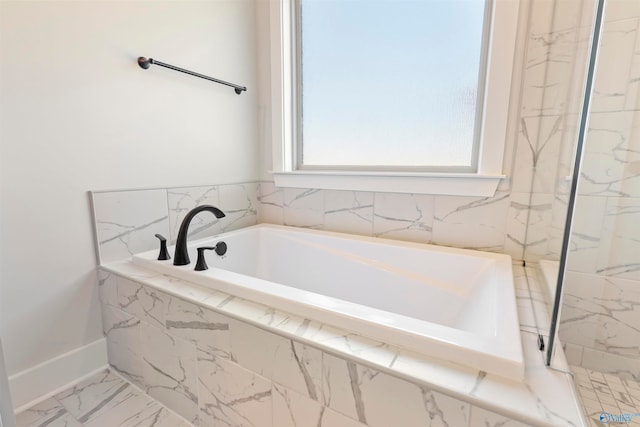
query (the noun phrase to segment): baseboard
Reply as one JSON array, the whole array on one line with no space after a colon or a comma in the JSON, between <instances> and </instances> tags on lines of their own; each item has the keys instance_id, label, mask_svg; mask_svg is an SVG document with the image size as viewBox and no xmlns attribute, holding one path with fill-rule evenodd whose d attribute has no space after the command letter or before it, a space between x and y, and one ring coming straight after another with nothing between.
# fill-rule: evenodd
<instances>
[{"instance_id":1,"label":"baseboard","mask_svg":"<svg viewBox=\"0 0 640 427\"><path fill-rule=\"evenodd\" d=\"M36 403L49 397L73 383L106 367L108 365L106 339L102 338L84 346L73 350L9 377L9 383L14 409L18 412Z\"/></svg>"}]
</instances>

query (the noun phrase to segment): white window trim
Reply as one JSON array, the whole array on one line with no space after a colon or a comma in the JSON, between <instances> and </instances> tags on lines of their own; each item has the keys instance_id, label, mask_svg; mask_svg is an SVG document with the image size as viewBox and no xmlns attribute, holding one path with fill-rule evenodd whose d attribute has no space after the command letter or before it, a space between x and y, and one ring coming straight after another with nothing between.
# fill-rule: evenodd
<instances>
[{"instance_id":1,"label":"white window trim","mask_svg":"<svg viewBox=\"0 0 640 427\"><path fill-rule=\"evenodd\" d=\"M295 50L292 38L294 33L292 17L294 12L292 0L270 1L271 89L273 174L276 187L285 187L367 191L490 197L494 195L500 181L507 177L501 173L507 135L507 127L518 18L519 2L511 0L493 0L492 11L493 26L489 38L485 93L478 165L478 173L439 173L326 171L294 170L293 150L295 133L295 106L293 97Z\"/></svg>"}]
</instances>

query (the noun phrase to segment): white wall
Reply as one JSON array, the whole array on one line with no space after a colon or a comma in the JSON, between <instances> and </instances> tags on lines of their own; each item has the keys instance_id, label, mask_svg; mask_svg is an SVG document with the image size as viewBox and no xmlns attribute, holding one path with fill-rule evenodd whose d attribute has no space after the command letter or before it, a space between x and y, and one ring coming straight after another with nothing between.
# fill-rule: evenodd
<instances>
[{"instance_id":1,"label":"white wall","mask_svg":"<svg viewBox=\"0 0 640 427\"><path fill-rule=\"evenodd\" d=\"M222 1L31 2L5 1L0 2L0 160L1 218L0 243L0 329L10 376L102 337L95 279L95 257L87 190L243 182L257 179L258 171L255 6L252 0ZM143 71L136 63L137 56L147 56L249 87L240 97L232 89L158 67Z\"/></svg>"},{"instance_id":2,"label":"white wall","mask_svg":"<svg viewBox=\"0 0 640 427\"><path fill-rule=\"evenodd\" d=\"M3 354L2 342L0 339L0 427L2 427L3 423L9 426L14 424L15 420L13 412L12 401L9 390Z\"/></svg>"}]
</instances>

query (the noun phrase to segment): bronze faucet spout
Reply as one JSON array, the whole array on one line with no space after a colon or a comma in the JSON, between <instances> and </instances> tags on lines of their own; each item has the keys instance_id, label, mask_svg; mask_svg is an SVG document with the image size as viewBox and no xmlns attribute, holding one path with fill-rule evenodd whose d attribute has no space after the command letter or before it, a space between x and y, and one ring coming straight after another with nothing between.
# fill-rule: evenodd
<instances>
[{"instance_id":1,"label":"bronze faucet spout","mask_svg":"<svg viewBox=\"0 0 640 427\"><path fill-rule=\"evenodd\" d=\"M201 205L189 211L183 220L180 227L176 243L173 265L188 265L190 261L187 248L187 236L190 223L197 214L203 211L208 211L214 214L218 218L222 218L226 216L221 210L211 205Z\"/></svg>"}]
</instances>

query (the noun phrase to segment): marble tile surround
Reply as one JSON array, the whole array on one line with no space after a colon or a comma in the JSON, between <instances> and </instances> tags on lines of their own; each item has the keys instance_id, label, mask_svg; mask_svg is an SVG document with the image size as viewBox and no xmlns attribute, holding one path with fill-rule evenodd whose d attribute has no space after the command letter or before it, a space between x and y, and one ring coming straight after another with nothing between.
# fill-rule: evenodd
<instances>
[{"instance_id":1,"label":"marble tile surround","mask_svg":"<svg viewBox=\"0 0 640 427\"><path fill-rule=\"evenodd\" d=\"M188 211L200 204L212 204L224 211L227 216L219 220L206 213L195 217L188 232L191 240L263 222L417 242L505 253L522 260L525 222L523 211L528 210L528 196L499 190L493 197L485 198L440 196L286 188L276 188L272 182L255 182L242 184L160 189L92 192L99 258L104 263L127 259L134 253L159 248L155 233L163 234L171 243L175 241L180 223Z\"/></svg>"},{"instance_id":2,"label":"marble tile surround","mask_svg":"<svg viewBox=\"0 0 640 427\"><path fill-rule=\"evenodd\" d=\"M212 204L225 212L226 217L220 221L208 212L197 215L192 221L188 235L191 240L256 224L258 214L257 195L258 183L240 183L235 184L132 190L100 191L91 192L96 235L95 239L99 263L106 263L128 258L133 254L159 247L158 240L153 236L157 233L163 235L171 245L175 242L181 222L189 211L199 205Z\"/></svg>"},{"instance_id":3,"label":"marble tile surround","mask_svg":"<svg viewBox=\"0 0 640 427\"><path fill-rule=\"evenodd\" d=\"M128 377L134 377L131 372L120 371L123 353L130 359L124 366L137 367L142 378L140 386L162 403L196 425L281 427L318 426L431 426L526 425L580 425L577 409L571 410L573 400L548 393L549 384L556 383L554 390L570 390L568 375L543 368L535 345L536 333L525 322L521 325L525 346L534 358L527 362L527 370L533 370L524 384L512 382L443 361L432 361L421 356L257 304L155 273L126 262L101 268L100 297L104 311L117 312L120 329L105 323L105 334L114 354L119 355L112 367ZM158 315L150 316L139 310L135 316L127 299L118 297L123 291L125 295L140 294L163 302L165 327L157 324ZM527 298L530 283L523 268L514 268L521 320L532 319L534 306ZM120 328L134 331L123 338ZM197 408L190 403L194 393L197 397ZM520 420L513 419L515 413L520 413ZM163 394L153 394L153 390L162 390ZM534 390L546 390L541 396Z\"/></svg>"},{"instance_id":4,"label":"marble tile surround","mask_svg":"<svg viewBox=\"0 0 640 427\"><path fill-rule=\"evenodd\" d=\"M640 281L611 276L569 271L566 277L560 332L560 337L567 350L567 360L573 365L631 378L640 379L640 352L638 330L637 326L640 320Z\"/></svg>"},{"instance_id":5,"label":"marble tile surround","mask_svg":"<svg viewBox=\"0 0 640 427\"><path fill-rule=\"evenodd\" d=\"M636 309L637 292L640 288L640 252L637 221L640 205L640 119L638 109L640 82L640 9L637 2L624 0L608 0L593 94L590 118L573 225L560 332L570 364L640 378L637 348L637 326L640 322L640 311ZM590 9L594 2L533 2L523 77L523 87L511 189L508 238L506 243L523 250L528 265L542 259L559 259L567 208L569 181L565 179L571 172L584 72L589 47Z\"/></svg>"},{"instance_id":6,"label":"marble tile surround","mask_svg":"<svg viewBox=\"0 0 640 427\"><path fill-rule=\"evenodd\" d=\"M608 3L599 54L599 61L595 79L593 101L574 218L575 229L572 235L561 318L560 337L565 347L568 360L573 365L629 378L640 379L640 357L638 329L640 322L640 233L638 223L640 216L640 158L638 98L640 63L637 53L640 45L640 10L635 2L613 0Z\"/></svg>"},{"instance_id":7,"label":"marble tile surround","mask_svg":"<svg viewBox=\"0 0 640 427\"><path fill-rule=\"evenodd\" d=\"M587 0L579 2L531 2L530 30L523 77L523 93L515 156L515 171L513 188L517 193L530 193L526 221L526 236L523 241L524 259L528 262L536 262L542 259L557 261L560 257L562 238L567 211L566 197L570 184L566 178L572 174L574 150L578 127L578 113L581 107L584 75L587 63L592 17L592 2Z\"/></svg>"},{"instance_id":8,"label":"marble tile surround","mask_svg":"<svg viewBox=\"0 0 640 427\"><path fill-rule=\"evenodd\" d=\"M92 198L96 237L96 246L100 262L110 262L129 257L134 254L157 246L157 239L153 236L157 233L170 238L170 230L166 189L153 189L151 190L106 192L102 193L91 193Z\"/></svg>"},{"instance_id":9,"label":"marble tile surround","mask_svg":"<svg viewBox=\"0 0 640 427\"><path fill-rule=\"evenodd\" d=\"M515 259L521 259L522 247L512 244L511 229L515 235L521 233L518 221L507 221L507 217L517 217L519 206L513 202L514 196L509 192L498 191L493 197L484 198L382 193L290 188L276 188L272 182L261 182L258 199L259 207L259 221L283 225L303 227L401 240L507 253Z\"/></svg>"}]
</instances>

